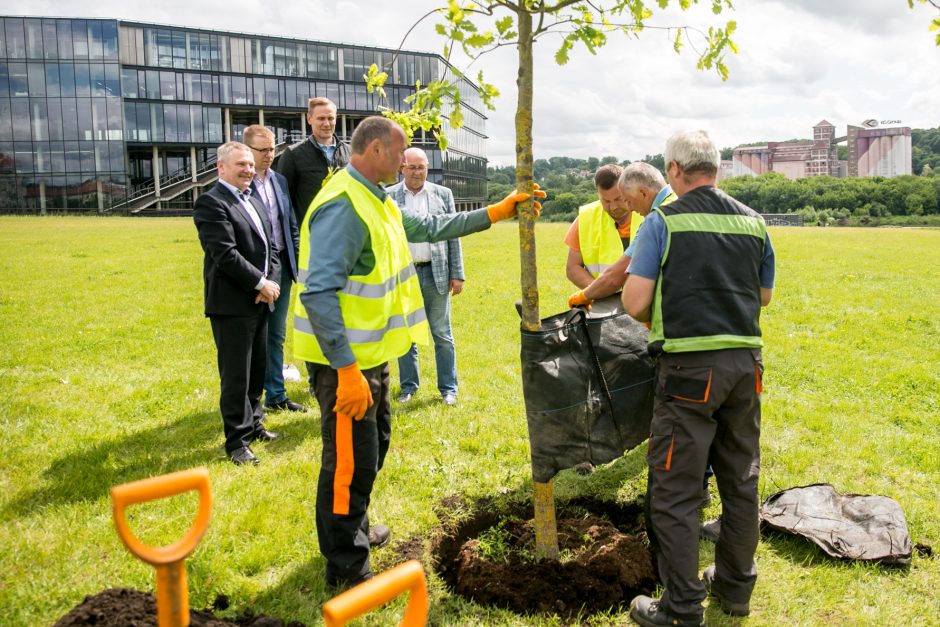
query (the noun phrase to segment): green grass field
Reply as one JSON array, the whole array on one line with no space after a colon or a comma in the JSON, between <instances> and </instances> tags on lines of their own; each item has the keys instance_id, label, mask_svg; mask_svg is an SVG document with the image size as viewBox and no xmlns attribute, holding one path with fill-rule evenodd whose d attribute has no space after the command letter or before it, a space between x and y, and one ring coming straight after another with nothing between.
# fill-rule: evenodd
<instances>
[{"instance_id":1,"label":"green grass field","mask_svg":"<svg viewBox=\"0 0 940 627\"><path fill-rule=\"evenodd\" d=\"M0 427L0 625L49 625L86 596L108 587L154 588L154 570L132 557L118 540L111 519L109 489L112 485L196 466L209 467L215 503L210 528L188 563L191 607L204 609L221 592L232 598L232 614L246 609L316 625L326 593L313 516L320 448L318 412L303 383L289 383L290 396L314 407L307 415L272 414L269 425L289 437L256 449L263 462L258 468L235 467L224 457L214 345L202 312L201 253L193 224L187 219L4 218L0 218ZM883 494L895 498L905 511L913 541L940 547L940 229L773 229L778 266L775 299L763 316L766 370L763 423L762 498L785 487L828 481L845 493ZM434 527L433 504L446 495L528 494L531 486L526 425L519 376L517 299L519 269L516 225L501 225L463 241L468 280L453 312L461 384L459 407L447 410L437 401L431 350L422 351L423 388L408 409L395 406L393 445L373 496L372 521L388 524L398 540ZM940 621L940 559L915 557L910 570L834 562L801 541L764 538L757 552L759 576L747 625L937 625ZM558 500L586 493L628 501L645 489L644 451L638 449L587 477L564 471L555 483ZM453 596L432 576L432 625L559 625L559 619L520 616L475 605ZM193 494L132 508L132 526L147 543L164 544L181 537L196 509ZM560 312L572 288L564 278L563 224L538 225L542 316ZM404 604L400 600L361 622L372 625L395 624ZM593 619L593 625L630 625L625 612ZM732 624L714 607L705 612L710 625ZM713 547L701 543L702 569L711 562ZM388 548L374 556L379 568L393 559Z\"/></svg>"}]
</instances>

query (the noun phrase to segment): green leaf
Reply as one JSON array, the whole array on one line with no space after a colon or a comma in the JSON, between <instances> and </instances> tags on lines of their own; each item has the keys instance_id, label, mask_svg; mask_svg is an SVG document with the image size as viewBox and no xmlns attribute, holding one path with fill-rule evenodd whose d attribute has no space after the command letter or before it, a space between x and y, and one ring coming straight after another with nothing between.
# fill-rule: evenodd
<instances>
[{"instance_id":1,"label":"green leaf","mask_svg":"<svg viewBox=\"0 0 940 627\"><path fill-rule=\"evenodd\" d=\"M492 43L494 39L492 33L485 33L483 34L476 34L466 39L465 44L467 47L476 48L480 48L488 45Z\"/></svg>"},{"instance_id":2,"label":"green leaf","mask_svg":"<svg viewBox=\"0 0 940 627\"><path fill-rule=\"evenodd\" d=\"M509 29L513 26L514 21L512 16L508 16L496 21L496 26L497 30L501 37L504 37Z\"/></svg>"},{"instance_id":3,"label":"green leaf","mask_svg":"<svg viewBox=\"0 0 940 627\"><path fill-rule=\"evenodd\" d=\"M460 128L464 123L464 116L461 109L459 107L455 107L451 112L450 117L450 126L453 128Z\"/></svg>"},{"instance_id":4,"label":"green leaf","mask_svg":"<svg viewBox=\"0 0 940 627\"><path fill-rule=\"evenodd\" d=\"M572 47L571 41L567 38L565 38L562 43L555 55L555 60L556 64L560 65L564 65L568 62L569 58L568 53Z\"/></svg>"}]
</instances>

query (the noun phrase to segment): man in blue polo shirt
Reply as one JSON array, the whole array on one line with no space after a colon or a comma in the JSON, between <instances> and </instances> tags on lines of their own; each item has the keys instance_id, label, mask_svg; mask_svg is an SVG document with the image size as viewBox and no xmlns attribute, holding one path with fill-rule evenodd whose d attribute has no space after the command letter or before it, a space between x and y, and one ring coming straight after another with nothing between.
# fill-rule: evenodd
<instances>
[{"instance_id":1,"label":"man in blue polo shirt","mask_svg":"<svg viewBox=\"0 0 940 627\"><path fill-rule=\"evenodd\" d=\"M702 602L710 591L726 614L745 617L756 578L755 554L758 538L758 492L761 377L763 373L759 311L771 301L774 278L774 253L762 217L753 210L722 193L715 186L720 154L704 131L678 133L669 139L664 155L668 180L679 199L650 213L639 233L622 297L625 310L639 322L651 321L650 352L658 357L656 390L648 453L647 530L654 547L663 588L661 600L639 595L631 604L631 617L641 625L702 625ZM701 498L701 479L709 459L713 465L722 502L722 522L713 565L698 579L698 508Z\"/></svg>"}]
</instances>

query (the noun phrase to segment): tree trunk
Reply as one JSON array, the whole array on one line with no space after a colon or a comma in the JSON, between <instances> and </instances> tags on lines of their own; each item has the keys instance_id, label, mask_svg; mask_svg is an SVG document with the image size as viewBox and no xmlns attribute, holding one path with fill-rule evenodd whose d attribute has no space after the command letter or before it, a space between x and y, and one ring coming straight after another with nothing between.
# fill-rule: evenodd
<instances>
[{"instance_id":1,"label":"tree trunk","mask_svg":"<svg viewBox=\"0 0 940 627\"><path fill-rule=\"evenodd\" d=\"M516 190L533 194L532 110L533 96L533 54L532 15L523 5L517 13L519 32L518 41L519 67L517 80L518 98L515 122L516 130ZM533 204L534 198L519 204L519 223L522 300L522 323L525 330L536 331L540 328ZM533 500L536 537L536 555L541 558L557 559L559 555L554 503L553 480L546 483L535 482Z\"/></svg>"},{"instance_id":2,"label":"tree trunk","mask_svg":"<svg viewBox=\"0 0 940 627\"><path fill-rule=\"evenodd\" d=\"M533 61L532 14L524 8L518 11L519 34L518 39L518 100L515 120L516 134L516 189L521 192L533 193L532 115L533 91ZM522 300L522 322L525 329L531 331L538 330L540 325L539 313L533 204L531 200L519 204L519 223Z\"/></svg>"}]
</instances>

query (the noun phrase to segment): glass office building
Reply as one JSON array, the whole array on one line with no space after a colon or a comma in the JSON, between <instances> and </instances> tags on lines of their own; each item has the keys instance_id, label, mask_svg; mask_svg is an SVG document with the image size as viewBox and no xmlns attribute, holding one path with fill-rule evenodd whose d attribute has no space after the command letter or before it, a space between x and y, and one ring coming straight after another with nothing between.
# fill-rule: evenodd
<instances>
[{"instance_id":1,"label":"glass office building","mask_svg":"<svg viewBox=\"0 0 940 627\"><path fill-rule=\"evenodd\" d=\"M347 142L358 121L375 114L380 104L403 110L417 80L424 84L441 76L448 67L438 55L351 45L111 20L20 17L0 17L0 210L30 212L187 210L203 186L213 183L215 148L228 139L240 139L243 127L260 122L273 130L280 149L307 136L306 103L310 97L326 96L338 106L337 134ZM430 180L451 187L461 210L481 206L486 198L486 134L482 103L472 84L461 83L465 120L462 129L448 129L449 148L440 152L430 136L415 137L415 144L429 151ZM362 76L373 62L388 72L387 104L366 90Z\"/></svg>"}]
</instances>

